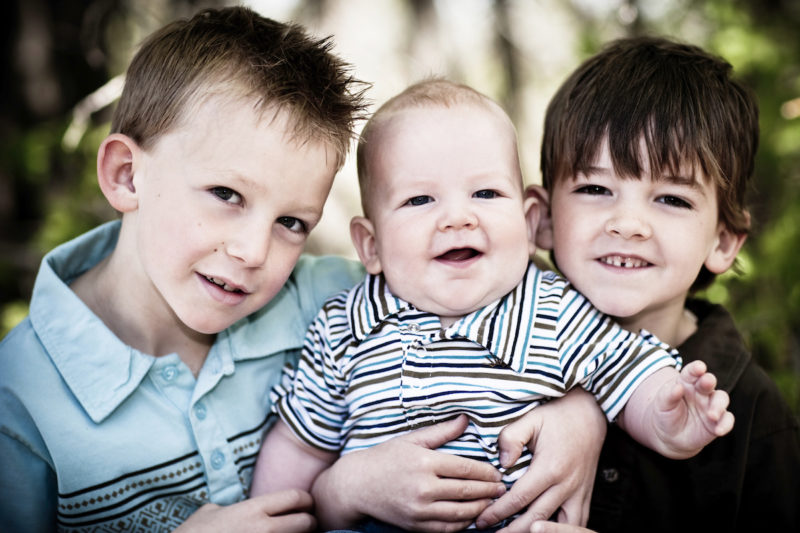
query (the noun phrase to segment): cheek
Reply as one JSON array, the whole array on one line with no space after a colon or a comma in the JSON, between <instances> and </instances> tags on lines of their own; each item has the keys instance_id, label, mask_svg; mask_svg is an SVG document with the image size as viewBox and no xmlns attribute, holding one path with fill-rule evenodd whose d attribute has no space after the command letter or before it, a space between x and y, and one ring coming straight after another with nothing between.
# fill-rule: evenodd
<instances>
[{"instance_id":1,"label":"cheek","mask_svg":"<svg viewBox=\"0 0 800 533\"><path fill-rule=\"evenodd\" d=\"M303 249L303 246L291 246L283 245L273 245L266 264L261 270L263 276L259 285L259 293L255 307L259 308L268 303L280 290L284 285L291 274Z\"/></svg>"},{"instance_id":2,"label":"cheek","mask_svg":"<svg viewBox=\"0 0 800 533\"><path fill-rule=\"evenodd\" d=\"M403 262L419 254L428 244L428 234L425 230L426 225L423 217L410 217L406 219L386 222L380 226L376 236L376 246L381 262L384 266Z\"/></svg>"}]
</instances>

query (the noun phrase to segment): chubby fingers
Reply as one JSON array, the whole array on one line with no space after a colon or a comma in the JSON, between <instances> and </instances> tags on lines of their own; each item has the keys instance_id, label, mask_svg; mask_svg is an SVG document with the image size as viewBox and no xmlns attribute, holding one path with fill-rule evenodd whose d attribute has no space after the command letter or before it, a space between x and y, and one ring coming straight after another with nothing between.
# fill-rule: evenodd
<instances>
[{"instance_id":1,"label":"chubby fingers","mask_svg":"<svg viewBox=\"0 0 800 533\"><path fill-rule=\"evenodd\" d=\"M710 421L715 422L713 431L716 436L723 436L732 430L734 423L734 416L727 408L729 404L729 396L725 391L719 390L713 392L710 399L709 406L707 410L707 415Z\"/></svg>"}]
</instances>

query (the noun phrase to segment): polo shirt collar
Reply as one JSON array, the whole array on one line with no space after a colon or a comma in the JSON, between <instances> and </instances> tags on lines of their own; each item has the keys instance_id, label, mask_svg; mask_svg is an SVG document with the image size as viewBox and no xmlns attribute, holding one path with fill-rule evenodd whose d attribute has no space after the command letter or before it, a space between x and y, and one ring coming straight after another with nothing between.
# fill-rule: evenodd
<instances>
[{"instance_id":1,"label":"polo shirt collar","mask_svg":"<svg viewBox=\"0 0 800 533\"><path fill-rule=\"evenodd\" d=\"M390 317L399 315L403 311L414 309L412 305L398 298L392 294L382 274L377 275L367 274L365 280L354 288L349 295L347 308L352 311L348 314L348 319L350 330L359 342L363 341L373 330Z\"/></svg>"},{"instance_id":2,"label":"polo shirt collar","mask_svg":"<svg viewBox=\"0 0 800 533\"><path fill-rule=\"evenodd\" d=\"M153 359L122 343L69 287L69 283L98 263L114 248L119 232L119 222L112 222L103 225L75 239L56 248L45 256L36 279L30 307L30 317L32 325L63 379L93 421L100 422L106 417L134 390L153 364Z\"/></svg>"},{"instance_id":3,"label":"polo shirt collar","mask_svg":"<svg viewBox=\"0 0 800 533\"><path fill-rule=\"evenodd\" d=\"M541 272L530 262L522 281L510 292L498 300L460 319L441 333L444 338L465 338L482 346L491 353L497 363L522 374L526 365L526 358L532 337L537 305L536 295ZM384 321L395 316L402 322L408 318L399 316L415 308L411 304L394 296L390 291L382 274L376 276L368 274L364 282L351 292L348 307L351 311L348 316L350 329L357 341L361 342Z\"/></svg>"}]
</instances>

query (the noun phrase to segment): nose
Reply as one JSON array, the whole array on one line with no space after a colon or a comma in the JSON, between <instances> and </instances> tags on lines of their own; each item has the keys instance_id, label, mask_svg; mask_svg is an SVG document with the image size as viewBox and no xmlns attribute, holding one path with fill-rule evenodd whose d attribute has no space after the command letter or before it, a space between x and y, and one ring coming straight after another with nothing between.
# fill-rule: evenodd
<instances>
[{"instance_id":1,"label":"nose","mask_svg":"<svg viewBox=\"0 0 800 533\"><path fill-rule=\"evenodd\" d=\"M257 228L251 228L236 235L226 242L225 248L228 255L248 267L260 267L265 263L268 255L271 241L271 228L261 225Z\"/></svg>"},{"instance_id":2,"label":"nose","mask_svg":"<svg viewBox=\"0 0 800 533\"><path fill-rule=\"evenodd\" d=\"M606 233L628 239L649 239L652 235L652 229L649 223L646 222L641 215L629 210L617 210L608 217L605 223L605 229Z\"/></svg>"},{"instance_id":3,"label":"nose","mask_svg":"<svg viewBox=\"0 0 800 533\"><path fill-rule=\"evenodd\" d=\"M440 231L466 229L474 229L478 227L479 221L473 209L468 202L461 202L453 201L444 206L439 219L438 226Z\"/></svg>"}]
</instances>

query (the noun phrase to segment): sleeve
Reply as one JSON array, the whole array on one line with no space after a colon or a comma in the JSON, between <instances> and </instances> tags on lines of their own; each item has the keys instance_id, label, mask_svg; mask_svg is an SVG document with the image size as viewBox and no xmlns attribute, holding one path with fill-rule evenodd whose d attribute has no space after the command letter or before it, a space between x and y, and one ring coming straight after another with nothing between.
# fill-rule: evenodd
<instances>
[{"instance_id":1,"label":"sleeve","mask_svg":"<svg viewBox=\"0 0 800 533\"><path fill-rule=\"evenodd\" d=\"M35 450L39 447L26 440L8 425L10 420L19 421L7 408L7 404L0 406L2 418L0 425L0 531L8 533L22 532L29 533L56 531L57 496L56 477L47 460Z\"/></svg>"},{"instance_id":2,"label":"sleeve","mask_svg":"<svg viewBox=\"0 0 800 533\"><path fill-rule=\"evenodd\" d=\"M622 409L636 388L651 374L664 367L679 367L680 360L676 351L644 330L637 334L627 331L617 324L608 316L595 309L585 297L567 285L564 292L558 322L558 333L559 356L566 387L570 388L579 385L594 395L609 421L613 421Z\"/></svg>"},{"instance_id":3,"label":"sleeve","mask_svg":"<svg viewBox=\"0 0 800 533\"><path fill-rule=\"evenodd\" d=\"M341 356L333 347L344 345L330 330L330 324L333 319L329 314L329 309L343 303L344 294L326 304L308 330L296 371L286 366L281 383L272 390L272 398L275 411L300 439L313 447L329 452L339 453L342 443L341 430L347 416L348 408L345 401L346 381L339 367Z\"/></svg>"}]
</instances>

